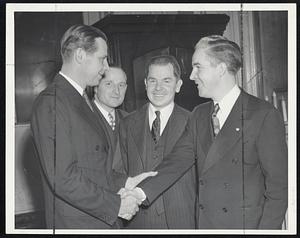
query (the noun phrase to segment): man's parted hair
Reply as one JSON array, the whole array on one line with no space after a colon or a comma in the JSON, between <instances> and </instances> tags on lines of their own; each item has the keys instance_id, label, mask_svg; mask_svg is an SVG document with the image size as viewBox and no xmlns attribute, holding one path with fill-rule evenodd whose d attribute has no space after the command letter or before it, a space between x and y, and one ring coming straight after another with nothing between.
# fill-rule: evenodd
<instances>
[{"instance_id":1,"label":"man's parted hair","mask_svg":"<svg viewBox=\"0 0 300 238\"><path fill-rule=\"evenodd\" d=\"M242 59L240 47L234 42L233 42L222 36L218 35L212 35L210 36L204 37L199 40L195 47L195 50L199 49L203 49L208 57L208 59L211 63L212 65L216 65L222 62L226 64L228 70L231 74L235 75L241 67L242 65Z\"/></svg>"},{"instance_id":2,"label":"man's parted hair","mask_svg":"<svg viewBox=\"0 0 300 238\"><path fill-rule=\"evenodd\" d=\"M181 70L179 64L174 56L170 55L158 55L160 56L155 56L151 58L149 62L147 64L145 70L145 76L148 77L149 70L151 65L164 65L171 64L173 67L174 74L177 80L179 80L181 76Z\"/></svg>"},{"instance_id":3,"label":"man's parted hair","mask_svg":"<svg viewBox=\"0 0 300 238\"><path fill-rule=\"evenodd\" d=\"M107 72L108 72L112 69L118 69L122 72L126 82L127 80L127 76L125 72L120 66L113 64L109 66L109 70L104 73L103 77L100 81L106 77Z\"/></svg>"},{"instance_id":4,"label":"man's parted hair","mask_svg":"<svg viewBox=\"0 0 300 238\"><path fill-rule=\"evenodd\" d=\"M87 52L92 53L96 51L95 39L97 38L101 38L106 42L107 42L107 38L105 34L99 29L92 26L84 25L73 25L65 32L61 40L61 55L63 59L63 61L68 60L72 54L72 52L78 48L82 48L83 49Z\"/></svg>"}]
</instances>

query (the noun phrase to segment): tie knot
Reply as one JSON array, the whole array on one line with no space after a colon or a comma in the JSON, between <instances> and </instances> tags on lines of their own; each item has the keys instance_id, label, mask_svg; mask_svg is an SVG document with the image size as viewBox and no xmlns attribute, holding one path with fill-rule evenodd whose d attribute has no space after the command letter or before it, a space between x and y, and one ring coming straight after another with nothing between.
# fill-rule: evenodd
<instances>
[{"instance_id":1,"label":"tie knot","mask_svg":"<svg viewBox=\"0 0 300 238\"><path fill-rule=\"evenodd\" d=\"M160 111L155 111L156 116L159 118L160 116Z\"/></svg>"},{"instance_id":2,"label":"tie knot","mask_svg":"<svg viewBox=\"0 0 300 238\"><path fill-rule=\"evenodd\" d=\"M214 107L213 114L214 115L216 115L220 109L219 105L217 102Z\"/></svg>"},{"instance_id":3,"label":"tie knot","mask_svg":"<svg viewBox=\"0 0 300 238\"><path fill-rule=\"evenodd\" d=\"M114 120L113 115L110 113L108 113L108 116L110 120Z\"/></svg>"},{"instance_id":4,"label":"tie knot","mask_svg":"<svg viewBox=\"0 0 300 238\"><path fill-rule=\"evenodd\" d=\"M88 98L88 96L86 92L87 91L83 91L82 97L83 95L84 98Z\"/></svg>"}]
</instances>

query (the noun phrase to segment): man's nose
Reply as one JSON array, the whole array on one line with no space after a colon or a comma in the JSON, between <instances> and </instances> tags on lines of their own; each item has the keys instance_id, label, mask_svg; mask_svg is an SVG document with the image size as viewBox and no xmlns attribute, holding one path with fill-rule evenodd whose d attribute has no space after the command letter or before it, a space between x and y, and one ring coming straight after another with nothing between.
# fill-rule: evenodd
<instances>
[{"instance_id":1,"label":"man's nose","mask_svg":"<svg viewBox=\"0 0 300 238\"><path fill-rule=\"evenodd\" d=\"M106 58L103 65L104 67L104 71L108 71L109 70L109 66Z\"/></svg>"},{"instance_id":2,"label":"man's nose","mask_svg":"<svg viewBox=\"0 0 300 238\"><path fill-rule=\"evenodd\" d=\"M118 86L115 86L114 88L114 92L117 96L118 95L120 94L120 90Z\"/></svg>"},{"instance_id":3,"label":"man's nose","mask_svg":"<svg viewBox=\"0 0 300 238\"><path fill-rule=\"evenodd\" d=\"M189 78L191 78L189 79L194 81L195 79L195 70L193 69L191 73Z\"/></svg>"},{"instance_id":4,"label":"man's nose","mask_svg":"<svg viewBox=\"0 0 300 238\"><path fill-rule=\"evenodd\" d=\"M156 90L160 90L161 88L161 82L157 81L156 80L155 89Z\"/></svg>"}]
</instances>

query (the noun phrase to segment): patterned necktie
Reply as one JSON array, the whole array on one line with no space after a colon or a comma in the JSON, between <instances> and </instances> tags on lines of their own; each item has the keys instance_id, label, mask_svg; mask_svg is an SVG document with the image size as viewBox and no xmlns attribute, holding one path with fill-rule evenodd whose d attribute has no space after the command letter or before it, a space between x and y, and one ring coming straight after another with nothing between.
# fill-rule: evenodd
<instances>
[{"instance_id":1,"label":"patterned necktie","mask_svg":"<svg viewBox=\"0 0 300 238\"><path fill-rule=\"evenodd\" d=\"M214 109L212 115L212 121L214 136L217 136L218 132L219 134L220 128L220 123L218 117L217 119L217 114L220 108L218 103L216 103L214 107Z\"/></svg>"},{"instance_id":2,"label":"patterned necktie","mask_svg":"<svg viewBox=\"0 0 300 238\"><path fill-rule=\"evenodd\" d=\"M84 91L82 96L91 110L92 112L93 110L93 109L87 94L86 91Z\"/></svg>"},{"instance_id":3,"label":"patterned necktie","mask_svg":"<svg viewBox=\"0 0 300 238\"><path fill-rule=\"evenodd\" d=\"M109 121L109 123L113 131L115 129L115 125L116 125L113 115L110 113L108 113Z\"/></svg>"},{"instance_id":4,"label":"patterned necktie","mask_svg":"<svg viewBox=\"0 0 300 238\"><path fill-rule=\"evenodd\" d=\"M160 111L155 111L156 117L154 121L153 121L151 133L152 135L152 137L155 143L157 143L160 137Z\"/></svg>"}]
</instances>

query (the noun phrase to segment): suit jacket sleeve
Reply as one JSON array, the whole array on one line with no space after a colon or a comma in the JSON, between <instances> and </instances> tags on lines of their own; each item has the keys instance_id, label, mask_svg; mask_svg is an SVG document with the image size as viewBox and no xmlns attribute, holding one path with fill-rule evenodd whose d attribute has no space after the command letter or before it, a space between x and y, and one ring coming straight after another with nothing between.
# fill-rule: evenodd
<instances>
[{"instance_id":1,"label":"suit jacket sleeve","mask_svg":"<svg viewBox=\"0 0 300 238\"><path fill-rule=\"evenodd\" d=\"M141 182L138 186L144 191L147 197L143 204L145 205L149 205L157 198L180 179L195 163L195 157L193 149L193 143L192 136L191 132L189 128L189 121L185 129L185 130L175 145L171 153L165 156L162 162L156 167L155 171L158 171L158 174L154 177L150 177Z\"/></svg>"},{"instance_id":2,"label":"suit jacket sleeve","mask_svg":"<svg viewBox=\"0 0 300 238\"><path fill-rule=\"evenodd\" d=\"M70 138L70 130L76 130L76 128L70 128L69 119L70 115L69 108L64 100L57 96L55 101L55 96L43 94L36 103L31 122L32 129L44 174L50 187L56 196L73 206L88 214L98 218L103 221L111 225L117 220L118 213L120 205L120 196L105 188L100 186L87 178L84 174L81 168L77 167L78 159L74 151L74 145L72 145Z\"/></svg>"},{"instance_id":3,"label":"suit jacket sleeve","mask_svg":"<svg viewBox=\"0 0 300 238\"><path fill-rule=\"evenodd\" d=\"M265 195L266 198L263 210L263 214L259 225L259 229L280 229L284 218L287 207L288 193L287 191L288 187L288 181L287 177L288 173L287 147L285 139L285 131L283 121L278 110L272 109L266 116L261 128L259 137L256 144L261 165L265 179L266 190Z\"/></svg>"},{"instance_id":4,"label":"suit jacket sleeve","mask_svg":"<svg viewBox=\"0 0 300 238\"><path fill-rule=\"evenodd\" d=\"M120 147L116 149L119 149L120 157L118 161L118 163L116 163L115 167L118 168L118 172L128 175L128 168L127 149L127 142L126 127L124 121L120 121L119 128L119 141L118 146ZM117 150L116 151L117 153Z\"/></svg>"},{"instance_id":5,"label":"suit jacket sleeve","mask_svg":"<svg viewBox=\"0 0 300 238\"><path fill-rule=\"evenodd\" d=\"M114 154L113 165L113 177L116 190L117 191L122 188L125 187L126 182L128 177L126 172L124 168L123 161L121 155L120 144L119 140L118 140Z\"/></svg>"}]
</instances>

